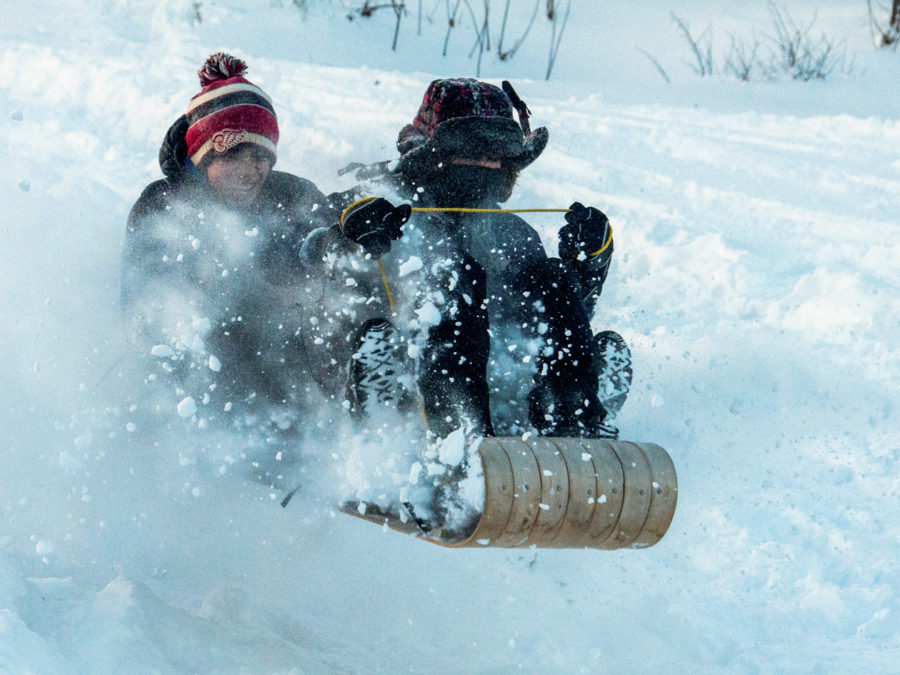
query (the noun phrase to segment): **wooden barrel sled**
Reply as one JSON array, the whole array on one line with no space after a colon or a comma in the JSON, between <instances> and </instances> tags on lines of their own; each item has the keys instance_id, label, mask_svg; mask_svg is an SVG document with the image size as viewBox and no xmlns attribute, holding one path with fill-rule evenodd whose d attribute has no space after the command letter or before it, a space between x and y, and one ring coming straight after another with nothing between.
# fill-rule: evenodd
<instances>
[{"instance_id":1,"label":"wooden barrel sled","mask_svg":"<svg viewBox=\"0 0 900 675\"><path fill-rule=\"evenodd\" d=\"M484 547L593 548L600 549L645 548L658 543L671 525L677 501L677 478L672 460L663 448L655 444L602 439L497 437L481 439L477 447L484 478L484 505L478 522L461 532L450 532L440 527L424 527L408 514L383 510L350 502L341 507L344 512L447 547Z\"/></svg>"}]
</instances>

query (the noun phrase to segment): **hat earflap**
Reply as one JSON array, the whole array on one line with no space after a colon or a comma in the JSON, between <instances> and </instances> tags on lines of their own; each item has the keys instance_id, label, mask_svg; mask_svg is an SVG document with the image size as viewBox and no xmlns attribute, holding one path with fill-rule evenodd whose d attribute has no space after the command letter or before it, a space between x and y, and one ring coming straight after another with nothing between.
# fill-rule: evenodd
<instances>
[{"instance_id":1,"label":"hat earflap","mask_svg":"<svg viewBox=\"0 0 900 675\"><path fill-rule=\"evenodd\" d=\"M401 155L405 155L423 146L428 142L428 138L422 131L412 124L408 124L401 129L398 135L397 147Z\"/></svg>"}]
</instances>

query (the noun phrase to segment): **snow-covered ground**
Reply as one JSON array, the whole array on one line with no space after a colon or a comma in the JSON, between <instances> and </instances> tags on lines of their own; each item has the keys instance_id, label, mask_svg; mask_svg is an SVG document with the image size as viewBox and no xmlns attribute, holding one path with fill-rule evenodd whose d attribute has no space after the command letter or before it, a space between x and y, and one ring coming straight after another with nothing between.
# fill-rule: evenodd
<instances>
[{"instance_id":1,"label":"snow-covered ground","mask_svg":"<svg viewBox=\"0 0 900 675\"><path fill-rule=\"evenodd\" d=\"M575 2L551 80L543 81L550 30L536 24L521 53L506 63L485 55L481 76L510 79L552 137L546 153L522 175L512 206L563 207L575 199L604 208L616 228L616 257L595 327L614 327L631 342L635 357L635 388L617 421L625 438L658 442L670 452L679 473L680 501L671 529L658 546L641 551L446 550L337 513L328 469L312 461L303 488L285 510L277 505L282 495L239 471L240 438L208 438L173 415L168 429L148 428L118 322L119 261L127 212L144 185L159 176L155 158L162 135L199 87L194 72L209 53L224 48L248 60L250 78L275 98L281 125L279 168L311 178L327 191L348 186L335 172L348 163L393 158L396 132L411 119L431 78L475 74L470 32L456 31L447 57L441 57L443 2L422 3L435 20L415 35L416 2L392 52L392 15L385 9L369 20L346 21L341 2L310 2L306 15L288 1L42 1L5 4L0 57L2 328L0 340L0 673L221 672L896 672L900 649L900 266L900 52L872 50L864 2L788 2L792 17L832 36L846 56L843 69L824 82L753 82L697 77L670 14L683 18L697 34L711 24L716 47L727 47L729 35L771 34L768 5L680 0L626 3ZM549 245L559 224L551 215L534 219ZM667 85L646 51L672 79ZM320 447L323 458L344 449Z\"/></svg>"}]
</instances>

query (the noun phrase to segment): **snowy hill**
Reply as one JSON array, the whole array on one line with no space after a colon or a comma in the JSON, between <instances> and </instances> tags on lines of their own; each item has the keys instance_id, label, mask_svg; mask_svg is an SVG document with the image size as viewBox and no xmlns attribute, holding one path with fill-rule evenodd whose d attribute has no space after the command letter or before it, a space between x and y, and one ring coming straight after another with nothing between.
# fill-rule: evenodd
<instances>
[{"instance_id":1,"label":"snowy hill","mask_svg":"<svg viewBox=\"0 0 900 675\"><path fill-rule=\"evenodd\" d=\"M304 485L287 509L278 507L284 493L248 478L240 438L210 437L173 414L168 428L150 427L140 403L141 374L128 369L118 313L119 262L127 212L145 184L158 177L157 152L162 135L198 88L194 73L208 53L224 48L248 60L250 78L274 97L281 128L278 168L310 178L327 192L349 185L336 171L347 164L394 158L397 130L411 119L433 77L475 75L476 62L467 56L474 34L459 28L444 58L444 3L422 3L431 16L417 36L414 6L392 52L393 14L346 20L352 2L41 1L6 7L0 63L2 246L0 405L0 673L256 672L895 672L900 649L900 422L900 99L900 52L872 49L864 3L790 2L791 17L833 37L846 59L826 81L751 81L697 76L670 13L685 19L696 36L709 24L718 50L730 36L771 32L766 4L675 1L620 4L574 1L551 80L544 81L550 28L540 21L513 60L484 56L481 77L511 80L552 139L546 153L522 174L512 207L565 207L574 199L603 208L616 228L616 256L594 327L618 329L634 347L636 384L617 421L624 438L657 442L670 452L679 474L679 505L670 531L656 547L641 551L445 550L337 513L343 448L304 448L310 463L284 467ZM543 214L533 220L550 246L560 223Z\"/></svg>"}]
</instances>

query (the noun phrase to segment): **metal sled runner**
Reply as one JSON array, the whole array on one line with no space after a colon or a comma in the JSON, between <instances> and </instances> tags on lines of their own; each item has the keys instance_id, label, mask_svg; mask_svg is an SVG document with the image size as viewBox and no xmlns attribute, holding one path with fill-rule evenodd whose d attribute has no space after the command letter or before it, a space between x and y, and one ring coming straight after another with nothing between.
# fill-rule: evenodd
<instances>
[{"instance_id":1,"label":"metal sled runner","mask_svg":"<svg viewBox=\"0 0 900 675\"><path fill-rule=\"evenodd\" d=\"M654 545L663 537L672 521L677 501L677 479L673 463L664 449L654 444L600 439L496 437L482 439L477 449L483 468L485 501L480 519L470 532L444 533L438 527L426 533L410 518L401 518L399 514L367 510L362 514L353 503L342 506L344 512L447 547L485 547L594 548L599 549L642 548Z\"/></svg>"}]
</instances>

